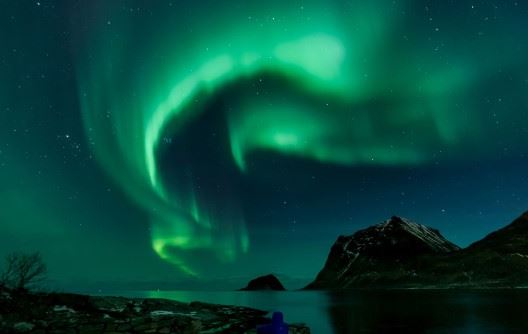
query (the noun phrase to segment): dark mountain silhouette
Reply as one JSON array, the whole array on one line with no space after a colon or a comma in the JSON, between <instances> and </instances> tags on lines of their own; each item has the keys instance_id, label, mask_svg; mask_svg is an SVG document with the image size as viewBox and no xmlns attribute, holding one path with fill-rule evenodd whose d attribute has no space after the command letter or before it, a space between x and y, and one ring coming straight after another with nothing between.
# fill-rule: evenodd
<instances>
[{"instance_id":1,"label":"dark mountain silhouette","mask_svg":"<svg viewBox=\"0 0 528 334\"><path fill-rule=\"evenodd\" d=\"M395 216L384 222L359 231L350 236L340 236L334 244L323 268L312 283L305 289L344 289L370 287L512 287L528 285L528 213L525 213L508 226L492 233L466 248L462 249L445 239L438 230Z\"/></svg>"},{"instance_id":2,"label":"dark mountain silhouette","mask_svg":"<svg viewBox=\"0 0 528 334\"><path fill-rule=\"evenodd\" d=\"M267 290L271 290L284 291L285 289L277 277L272 274L268 274L270 275L261 276L250 281L246 287L239 290L246 291Z\"/></svg>"}]
</instances>

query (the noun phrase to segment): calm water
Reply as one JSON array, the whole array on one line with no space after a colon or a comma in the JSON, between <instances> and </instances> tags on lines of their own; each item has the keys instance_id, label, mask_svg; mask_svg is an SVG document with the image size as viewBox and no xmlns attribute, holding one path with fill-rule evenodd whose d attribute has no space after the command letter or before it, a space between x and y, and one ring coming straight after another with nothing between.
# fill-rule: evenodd
<instances>
[{"instance_id":1,"label":"calm water","mask_svg":"<svg viewBox=\"0 0 528 334\"><path fill-rule=\"evenodd\" d=\"M403 291L373 291L331 292L210 292L188 291L147 291L121 292L117 294L132 297L151 297L172 299L186 302L195 301L247 306L270 311L279 310L284 312L286 322L303 322L309 325L313 334L350 333L528 333L528 290L490 290L455 291L435 290L405 290Z\"/></svg>"}]
</instances>

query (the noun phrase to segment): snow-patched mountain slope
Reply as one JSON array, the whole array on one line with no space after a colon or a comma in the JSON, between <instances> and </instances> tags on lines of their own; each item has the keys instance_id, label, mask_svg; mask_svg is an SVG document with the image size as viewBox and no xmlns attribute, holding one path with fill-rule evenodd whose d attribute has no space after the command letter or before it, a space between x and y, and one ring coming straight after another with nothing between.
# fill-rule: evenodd
<instances>
[{"instance_id":1,"label":"snow-patched mountain slope","mask_svg":"<svg viewBox=\"0 0 528 334\"><path fill-rule=\"evenodd\" d=\"M418 251L423 252L439 253L455 251L461 249L443 237L438 230L416 223L404 218L394 216L384 222L359 231L351 236L347 237L347 247L355 246L358 252L372 252L381 253L391 250L386 255L390 256L409 251L411 254Z\"/></svg>"},{"instance_id":2,"label":"snow-patched mountain slope","mask_svg":"<svg viewBox=\"0 0 528 334\"><path fill-rule=\"evenodd\" d=\"M528 211L504 227L492 233L462 250L448 241L436 230L395 216L384 222L357 232L350 236L340 236L334 244L323 268L313 282L305 288L310 289L343 289L369 287L397 287L528 287Z\"/></svg>"},{"instance_id":3,"label":"snow-patched mountain slope","mask_svg":"<svg viewBox=\"0 0 528 334\"><path fill-rule=\"evenodd\" d=\"M404 218L394 216L382 223L358 231L350 236L340 236L337 240L333 248L346 254L387 257L388 258L396 258L402 256L406 256L421 255L425 253L444 253L459 250L460 248L450 242L441 235L438 230L419 224L410 221Z\"/></svg>"},{"instance_id":4,"label":"snow-patched mountain slope","mask_svg":"<svg viewBox=\"0 0 528 334\"><path fill-rule=\"evenodd\" d=\"M403 270L398 264L418 256L448 253L460 250L460 248L447 240L437 230L400 217L392 217L384 222L359 231L350 236L340 236L333 245L325 265L314 282L310 284L307 288L325 288L329 287L338 288L347 287L377 273L387 268L391 270Z\"/></svg>"}]
</instances>

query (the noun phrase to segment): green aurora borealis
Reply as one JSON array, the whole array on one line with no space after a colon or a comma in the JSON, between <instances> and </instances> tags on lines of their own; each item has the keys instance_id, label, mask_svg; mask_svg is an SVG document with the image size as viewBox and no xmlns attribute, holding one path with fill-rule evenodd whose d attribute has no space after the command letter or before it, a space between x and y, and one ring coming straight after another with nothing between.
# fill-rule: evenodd
<instances>
[{"instance_id":1,"label":"green aurora borealis","mask_svg":"<svg viewBox=\"0 0 528 334\"><path fill-rule=\"evenodd\" d=\"M61 27L69 29L68 47L78 104L76 123L88 148L82 155L90 155L130 201L147 216L152 249L163 259L190 276L213 275L208 269L213 261L227 266L251 255L253 222L248 222L245 194L238 180L259 179L258 156L271 156L301 163L340 169L352 174L372 170L409 170L469 164L478 161L489 166L504 158L526 165L528 86L528 43L525 5L511 1L492 3L463 1L449 4L441 1L269 1L155 1L145 7L144 1L93 1L71 4L57 2L52 8L61 8L69 18ZM223 130L224 138L218 138L223 164L233 165L219 170L212 154L204 178L221 179L222 191L198 185L196 164L205 165L209 150L203 150L197 163L187 147L191 140L196 146L209 135L194 124L213 112L214 126ZM23 172L15 167L1 173L1 178ZM0 80L0 88L12 84L7 80ZM5 206L5 217L14 217ZM418 189L418 180L408 187ZM428 216L419 209L417 216ZM372 203L372 209L384 203ZM14 69L10 77L19 75ZM518 198L527 198L524 191Z\"/></svg>"}]
</instances>

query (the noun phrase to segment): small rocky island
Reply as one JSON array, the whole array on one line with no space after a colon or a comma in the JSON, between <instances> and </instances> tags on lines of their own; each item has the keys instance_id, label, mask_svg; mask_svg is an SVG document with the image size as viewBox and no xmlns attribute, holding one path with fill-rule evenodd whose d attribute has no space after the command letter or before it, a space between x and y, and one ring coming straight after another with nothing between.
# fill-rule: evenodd
<instances>
[{"instance_id":1,"label":"small rocky island","mask_svg":"<svg viewBox=\"0 0 528 334\"><path fill-rule=\"evenodd\" d=\"M528 212L522 215L512 223L463 249L455 245L443 237L438 230L398 217L393 217L384 222L359 231L350 236L339 236L331 249L325 265L313 282L304 289L329 289L376 288L447 288L462 287L477 288L486 287L507 288L528 286Z\"/></svg>"},{"instance_id":2,"label":"small rocky island","mask_svg":"<svg viewBox=\"0 0 528 334\"><path fill-rule=\"evenodd\" d=\"M276 276L272 274L268 274L270 275L261 276L251 280L245 288L240 289L240 291L254 291L265 290L284 291L286 290L282 284Z\"/></svg>"},{"instance_id":3,"label":"small rocky island","mask_svg":"<svg viewBox=\"0 0 528 334\"><path fill-rule=\"evenodd\" d=\"M35 293L21 292L0 288L0 333L77 333L81 334L96 333L177 333L181 334L216 333L255 333L256 325L270 323L270 319L266 317L268 312L244 307L209 304L198 302L185 303L162 299L147 299L116 297L105 297L58 293ZM290 325L290 333L305 334L311 331L304 325Z\"/></svg>"}]
</instances>

